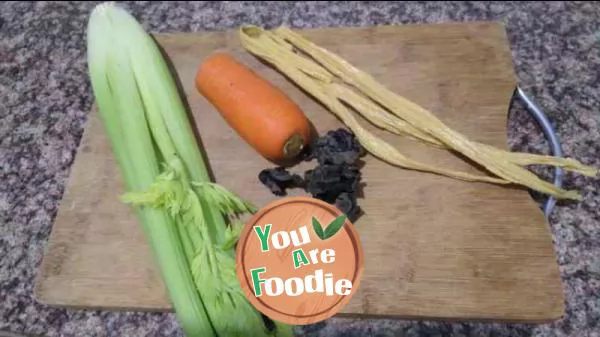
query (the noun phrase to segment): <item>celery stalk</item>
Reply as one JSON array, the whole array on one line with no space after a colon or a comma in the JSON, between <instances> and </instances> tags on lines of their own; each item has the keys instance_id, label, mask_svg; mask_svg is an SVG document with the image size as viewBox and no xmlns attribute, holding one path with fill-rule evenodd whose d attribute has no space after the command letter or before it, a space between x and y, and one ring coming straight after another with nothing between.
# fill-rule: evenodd
<instances>
[{"instance_id":1,"label":"celery stalk","mask_svg":"<svg viewBox=\"0 0 600 337\"><path fill-rule=\"evenodd\" d=\"M120 40L111 34L113 31L102 7L98 7L91 15L88 30L88 62L92 86L98 108L118 164L123 175L127 190L136 190L146 188L152 184L159 173L159 165L153 148L150 134L145 122L143 103L137 89L134 76L127 60L127 52ZM147 207L140 207L136 212L168 290L179 321L188 336L215 336L214 332L197 291L173 221L163 212Z\"/></svg>"},{"instance_id":2,"label":"celery stalk","mask_svg":"<svg viewBox=\"0 0 600 337\"><path fill-rule=\"evenodd\" d=\"M111 3L98 5L93 11L88 26L88 60L91 83L101 117L126 186L127 191L121 199L134 207L170 295L177 317L187 336L290 336L292 331L289 326L277 323L275 331L268 331L261 314L249 303L242 292L236 275L233 243L237 240L239 229L228 224L228 217L241 213L255 211L254 207L209 179L208 171L174 80L159 50L153 40L130 14Z\"/></svg>"}]
</instances>

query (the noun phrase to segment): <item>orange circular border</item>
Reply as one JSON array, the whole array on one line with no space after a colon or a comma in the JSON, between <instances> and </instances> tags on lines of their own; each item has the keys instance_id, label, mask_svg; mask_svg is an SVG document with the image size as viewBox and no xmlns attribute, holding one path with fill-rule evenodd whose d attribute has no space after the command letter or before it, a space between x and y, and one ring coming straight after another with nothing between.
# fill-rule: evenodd
<instances>
[{"instance_id":1,"label":"orange circular border","mask_svg":"<svg viewBox=\"0 0 600 337\"><path fill-rule=\"evenodd\" d=\"M353 244L356 269L352 278L353 290L349 295L343 296L332 306L317 313L312 315L303 315L303 316L288 314L272 308L261 300L254 296L251 285L251 280L249 280L245 272L244 253L248 238L254 225L262 218L275 208L291 203L297 203L299 202L314 205L323 209L335 217L343 214L334 206L316 198L297 196L299 197L288 197L271 202L256 213L245 225L240 235L236 250L236 270L241 288L248 299L255 308L270 318L277 321L290 324L310 324L325 320L337 314L349 301L359 287L364 269L364 257L360 238L353 225L347 218L345 222L344 228Z\"/></svg>"}]
</instances>

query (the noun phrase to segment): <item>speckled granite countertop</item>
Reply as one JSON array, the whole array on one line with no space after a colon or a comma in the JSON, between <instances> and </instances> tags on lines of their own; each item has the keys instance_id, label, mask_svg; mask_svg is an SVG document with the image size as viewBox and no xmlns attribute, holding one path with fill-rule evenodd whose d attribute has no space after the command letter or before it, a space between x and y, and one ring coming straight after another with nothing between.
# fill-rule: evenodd
<instances>
[{"instance_id":1,"label":"speckled granite countertop","mask_svg":"<svg viewBox=\"0 0 600 337\"><path fill-rule=\"evenodd\" d=\"M75 153L92 100L85 61L85 27L93 3L23 3L1 2L0 10L0 330L44 336L174 336L182 334L172 314L98 312L50 308L36 303L33 297L32 286ZM600 167L600 5L589 3L516 3L455 2L437 3L358 3L340 2L304 3L300 2L242 3L158 3L140 2L126 5L138 19L152 31L198 31L231 28L243 23L255 23L270 27L284 23L295 27L342 26L476 20L501 20L506 24L520 85L546 109L562 138L564 151L588 164ZM563 320L545 325L458 324L404 321L335 319L302 329L299 333L308 336L550 336L600 337L600 182L568 175L565 185L582 190L585 198L581 203L558 206L549 220L553 235L565 289L567 313ZM510 144L514 150L547 153L547 144L532 120L519 105L515 103L510 114Z\"/></svg>"}]
</instances>

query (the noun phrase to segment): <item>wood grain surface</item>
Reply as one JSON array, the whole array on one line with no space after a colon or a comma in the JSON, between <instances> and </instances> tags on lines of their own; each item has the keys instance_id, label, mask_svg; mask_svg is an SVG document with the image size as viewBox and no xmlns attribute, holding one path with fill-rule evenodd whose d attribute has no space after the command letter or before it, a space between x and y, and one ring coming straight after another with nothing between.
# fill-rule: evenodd
<instances>
[{"instance_id":1,"label":"wood grain surface","mask_svg":"<svg viewBox=\"0 0 600 337\"><path fill-rule=\"evenodd\" d=\"M366 213L355 222L364 250L365 266L360 288L341 313L352 315L439 319L476 319L514 321L545 321L559 318L563 313L563 294L551 239L543 215L526 190L479 183L468 183L434 175L399 169L367 155L363 169L363 197L358 201ZM373 75L386 86L432 111L450 126L479 141L507 149L507 112L515 83L510 51L503 26L493 22L303 30L302 34ZM52 305L125 310L171 310L170 303L138 223L128 208L117 200L124 188L96 112L92 111L56 218L47 251L37 279L36 292L40 301ZM193 77L201 60L214 50L227 50L288 93L303 109L321 133L341 126L334 116L275 71L242 50L236 31L196 34L157 35L158 39L176 68L216 181L260 206L276 199L257 179L258 171L272 165L260 157L229 128L210 104L194 90ZM368 128L394 145L408 156L434 165L476 171L470 164L449 153L377 130L365 123ZM303 163L294 172L301 172L315 164ZM291 195L304 195L299 190Z\"/></svg>"}]
</instances>

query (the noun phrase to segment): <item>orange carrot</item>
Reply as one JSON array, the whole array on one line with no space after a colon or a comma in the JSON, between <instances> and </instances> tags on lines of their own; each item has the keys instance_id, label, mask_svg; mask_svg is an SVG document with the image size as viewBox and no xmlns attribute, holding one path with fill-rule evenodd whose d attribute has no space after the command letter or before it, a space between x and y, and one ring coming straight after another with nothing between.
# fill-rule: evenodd
<instances>
[{"instance_id":1,"label":"orange carrot","mask_svg":"<svg viewBox=\"0 0 600 337\"><path fill-rule=\"evenodd\" d=\"M297 156L308 143L310 132L310 124L300 107L295 103L282 91L244 65L235 60L231 55L221 52L215 52L206 59L198 68L195 79L196 88L219 112L224 119L246 142L266 159L276 162L292 159Z\"/></svg>"}]
</instances>

